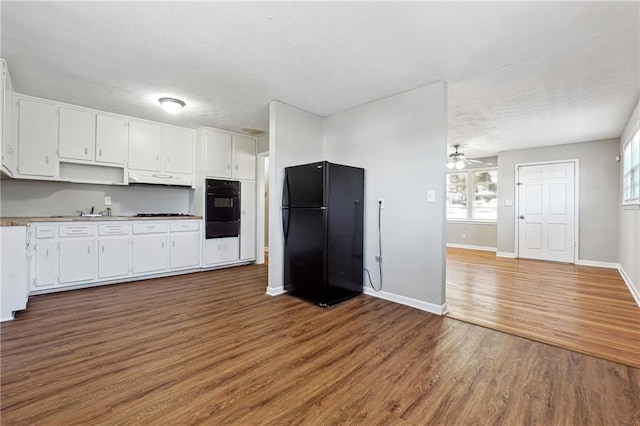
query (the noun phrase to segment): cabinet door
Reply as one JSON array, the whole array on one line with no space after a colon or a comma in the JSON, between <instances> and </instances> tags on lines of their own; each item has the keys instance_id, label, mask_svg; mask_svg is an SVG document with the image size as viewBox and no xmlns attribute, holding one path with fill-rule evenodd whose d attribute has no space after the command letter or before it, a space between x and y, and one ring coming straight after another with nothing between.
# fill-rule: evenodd
<instances>
[{"instance_id":1,"label":"cabinet door","mask_svg":"<svg viewBox=\"0 0 640 426\"><path fill-rule=\"evenodd\" d=\"M50 286L55 284L55 266L56 262L55 257L56 251L54 239L44 239L42 240L37 240L34 252L34 276L31 284L34 289Z\"/></svg>"},{"instance_id":2,"label":"cabinet door","mask_svg":"<svg viewBox=\"0 0 640 426\"><path fill-rule=\"evenodd\" d=\"M59 107L59 139L58 143L59 157L68 159L89 160L93 160L96 134L96 114L91 112L64 107Z\"/></svg>"},{"instance_id":3,"label":"cabinet door","mask_svg":"<svg viewBox=\"0 0 640 426\"><path fill-rule=\"evenodd\" d=\"M221 239L217 238L215 239L209 239L205 240L203 248L203 262L205 266L209 266L217 264L222 263L222 246Z\"/></svg>"},{"instance_id":4,"label":"cabinet door","mask_svg":"<svg viewBox=\"0 0 640 426\"><path fill-rule=\"evenodd\" d=\"M99 238L98 267L98 278L110 278L124 276L128 275L130 271L130 267L129 236L124 236L120 237Z\"/></svg>"},{"instance_id":5,"label":"cabinet door","mask_svg":"<svg viewBox=\"0 0 640 426\"><path fill-rule=\"evenodd\" d=\"M12 174L14 171L15 165L16 151L13 146L13 142L11 138L11 126L12 98L13 90L9 73L4 61L0 61L2 65L2 84L0 88L2 92L0 110L0 135L2 139L2 166Z\"/></svg>"},{"instance_id":6,"label":"cabinet door","mask_svg":"<svg viewBox=\"0 0 640 426\"><path fill-rule=\"evenodd\" d=\"M71 238L67 239L60 239L59 244L58 259L59 283L69 283L85 281L93 281L95 278L95 254L94 250L95 242L94 238Z\"/></svg>"},{"instance_id":7,"label":"cabinet door","mask_svg":"<svg viewBox=\"0 0 640 426\"><path fill-rule=\"evenodd\" d=\"M96 161L100 162L118 164L124 164L126 160L126 150L127 124L126 120L121 118L102 115L98 114L96 128Z\"/></svg>"},{"instance_id":8,"label":"cabinet door","mask_svg":"<svg viewBox=\"0 0 640 426\"><path fill-rule=\"evenodd\" d=\"M167 259L166 234L150 234L146 235L137 235L133 237L132 244L132 267L133 273L160 272L167 269Z\"/></svg>"},{"instance_id":9,"label":"cabinet door","mask_svg":"<svg viewBox=\"0 0 640 426\"><path fill-rule=\"evenodd\" d=\"M240 179L255 180L256 158L256 145L255 138L237 135L233 135L233 178Z\"/></svg>"},{"instance_id":10,"label":"cabinet door","mask_svg":"<svg viewBox=\"0 0 640 426\"><path fill-rule=\"evenodd\" d=\"M44 176L53 177L55 173L55 149L57 137L57 119L55 106L51 104L23 99L19 99L18 130L19 140L18 173L22 175Z\"/></svg>"},{"instance_id":11,"label":"cabinet door","mask_svg":"<svg viewBox=\"0 0 640 426\"><path fill-rule=\"evenodd\" d=\"M229 134L211 130L207 130L206 145L206 173L207 177L214 177L231 178L231 172L232 136Z\"/></svg>"},{"instance_id":12,"label":"cabinet door","mask_svg":"<svg viewBox=\"0 0 640 426\"><path fill-rule=\"evenodd\" d=\"M174 233L170 235L171 243L169 250L170 250L170 268L175 269L179 268L196 267L200 264L200 232L182 232L180 233Z\"/></svg>"},{"instance_id":13,"label":"cabinet door","mask_svg":"<svg viewBox=\"0 0 640 426\"><path fill-rule=\"evenodd\" d=\"M243 260L255 259L256 209L255 183L251 182L241 181L241 194L240 198L241 204L240 231L240 259Z\"/></svg>"},{"instance_id":14,"label":"cabinet door","mask_svg":"<svg viewBox=\"0 0 640 426\"><path fill-rule=\"evenodd\" d=\"M239 259L239 255L238 238L236 237L231 237L227 238L221 238L222 250L222 262L228 262L236 261Z\"/></svg>"},{"instance_id":15,"label":"cabinet door","mask_svg":"<svg viewBox=\"0 0 640 426\"><path fill-rule=\"evenodd\" d=\"M182 173L189 174L193 173L193 162L194 164L193 151L194 144L193 135L193 131L189 129L166 126L163 129L164 159L164 171L169 172Z\"/></svg>"},{"instance_id":16,"label":"cabinet door","mask_svg":"<svg viewBox=\"0 0 640 426\"><path fill-rule=\"evenodd\" d=\"M141 122L131 121L129 124L129 168L133 169L153 171L161 171L162 139L162 126Z\"/></svg>"},{"instance_id":17,"label":"cabinet door","mask_svg":"<svg viewBox=\"0 0 640 426\"><path fill-rule=\"evenodd\" d=\"M0 230L1 255L0 264L0 320L12 319L14 311L25 309L28 291L27 289L26 266L26 226L2 226Z\"/></svg>"}]
</instances>

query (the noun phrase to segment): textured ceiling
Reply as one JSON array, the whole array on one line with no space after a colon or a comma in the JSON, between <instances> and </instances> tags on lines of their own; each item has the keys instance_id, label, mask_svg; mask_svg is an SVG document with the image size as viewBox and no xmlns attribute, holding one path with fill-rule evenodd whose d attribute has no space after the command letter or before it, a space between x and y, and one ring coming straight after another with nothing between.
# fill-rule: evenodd
<instances>
[{"instance_id":1,"label":"textured ceiling","mask_svg":"<svg viewBox=\"0 0 640 426\"><path fill-rule=\"evenodd\" d=\"M268 102L276 99L323 116L441 80L449 81L449 144L462 144L467 155L485 156L509 149L618 137L639 96L639 2L499 3L299 2L159 2L15 2L1 1L1 55L7 60L17 92L193 128L206 125L233 130L244 128L268 129ZM156 101L160 96L176 96L188 104L179 116L167 116Z\"/></svg>"}]
</instances>

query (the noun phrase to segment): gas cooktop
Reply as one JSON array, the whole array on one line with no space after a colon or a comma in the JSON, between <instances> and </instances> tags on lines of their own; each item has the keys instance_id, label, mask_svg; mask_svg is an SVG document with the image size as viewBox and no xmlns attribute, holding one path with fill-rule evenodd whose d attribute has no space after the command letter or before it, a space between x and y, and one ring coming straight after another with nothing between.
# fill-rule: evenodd
<instances>
[{"instance_id":1,"label":"gas cooktop","mask_svg":"<svg viewBox=\"0 0 640 426\"><path fill-rule=\"evenodd\" d=\"M189 217L193 216L193 215L182 213L138 213L137 215L136 213L136 217L167 217L176 216Z\"/></svg>"}]
</instances>

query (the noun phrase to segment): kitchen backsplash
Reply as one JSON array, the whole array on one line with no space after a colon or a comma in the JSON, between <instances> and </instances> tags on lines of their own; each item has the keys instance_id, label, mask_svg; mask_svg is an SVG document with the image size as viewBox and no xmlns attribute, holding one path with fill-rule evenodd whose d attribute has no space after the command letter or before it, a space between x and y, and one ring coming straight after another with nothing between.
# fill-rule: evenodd
<instances>
[{"instance_id":1,"label":"kitchen backsplash","mask_svg":"<svg viewBox=\"0 0 640 426\"><path fill-rule=\"evenodd\" d=\"M97 211L105 210L104 197L109 196L112 200L112 216L126 216L148 212L171 213L189 213L190 199L193 195L193 190L189 188L145 185L117 186L81 184L58 182L3 179L0 182L0 216L5 217L43 216L62 215L75 215L77 210L88 211L93 205Z\"/></svg>"}]
</instances>

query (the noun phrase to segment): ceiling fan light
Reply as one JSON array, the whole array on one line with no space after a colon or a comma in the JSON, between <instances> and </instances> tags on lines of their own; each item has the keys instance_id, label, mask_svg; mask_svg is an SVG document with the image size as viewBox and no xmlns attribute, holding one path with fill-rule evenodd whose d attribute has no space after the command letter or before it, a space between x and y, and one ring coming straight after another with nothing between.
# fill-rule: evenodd
<instances>
[{"instance_id":1,"label":"ceiling fan light","mask_svg":"<svg viewBox=\"0 0 640 426\"><path fill-rule=\"evenodd\" d=\"M459 170L463 169L465 166L465 164L463 160L458 160L457 162L456 160L455 167L458 171Z\"/></svg>"},{"instance_id":2,"label":"ceiling fan light","mask_svg":"<svg viewBox=\"0 0 640 426\"><path fill-rule=\"evenodd\" d=\"M455 163L453 161L449 161L447 164L447 169L451 170L455 167Z\"/></svg>"},{"instance_id":3,"label":"ceiling fan light","mask_svg":"<svg viewBox=\"0 0 640 426\"><path fill-rule=\"evenodd\" d=\"M173 115L179 113L185 105L183 101L173 98L160 98L159 101L162 106L166 112Z\"/></svg>"}]
</instances>

